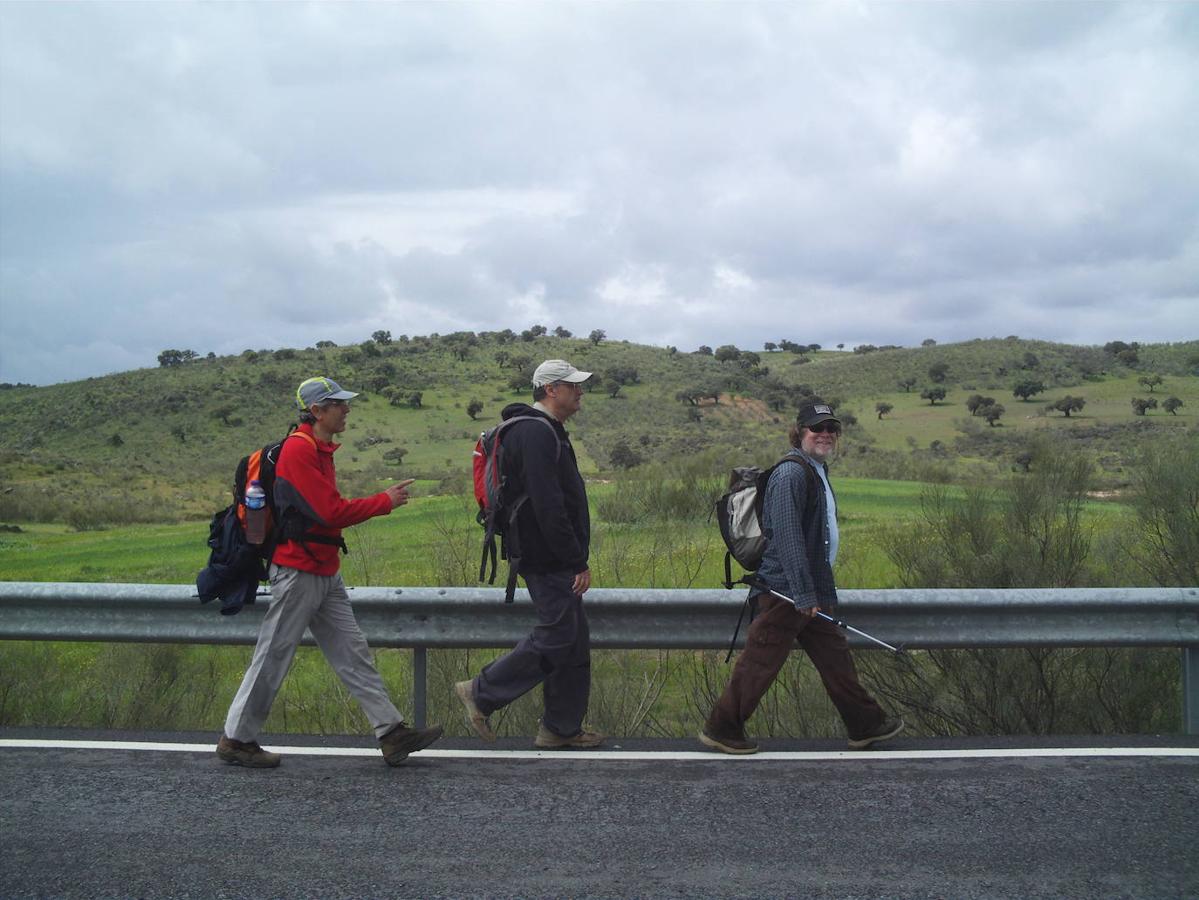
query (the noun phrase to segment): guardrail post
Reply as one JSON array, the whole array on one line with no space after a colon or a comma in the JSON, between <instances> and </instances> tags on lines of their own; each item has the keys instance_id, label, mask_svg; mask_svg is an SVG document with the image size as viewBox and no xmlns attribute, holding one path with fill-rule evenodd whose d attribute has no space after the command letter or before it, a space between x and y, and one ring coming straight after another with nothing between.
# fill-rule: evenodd
<instances>
[{"instance_id":1,"label":"guardrail post","mask_svg":"<svg viewBox=\"0 0 1199 900\"><path fill-rule=\"evenodd\" d=\"M1199 647L1190 646L1182 648L1183 708L1183 733L1190 735L1199 734Z\"/></svg>"},{"instance_id":2,"label":"guardrail post","mask_svg":"<svg viewBox=\"0 0 1199 900\"><path fill-rule=\"evenodd\" d=\"M427 654L425 646L418 646L413 649L413 701L415 724L415 728L424 728L427 723Z\"/></svg>"}]
</instances>

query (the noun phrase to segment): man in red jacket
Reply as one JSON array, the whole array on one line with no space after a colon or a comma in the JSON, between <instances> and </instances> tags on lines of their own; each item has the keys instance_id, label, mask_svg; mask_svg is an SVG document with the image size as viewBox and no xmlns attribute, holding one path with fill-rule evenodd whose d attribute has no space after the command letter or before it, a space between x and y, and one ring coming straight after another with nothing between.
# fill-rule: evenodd
<instances>
[{"instance_id":1,"label":"man in red jacket","mask_svg":"<svg viewBox=\"0 0 1199 900\"><path fill-rule=\"evenodd\" d=\"M282 521L276 525L281 536L270 565L271 601L260 630L252 661L228 713L216 754L227 763L252 767L275 767L281 755L263 750L256 740L306 629L310 629L326 659L367 714L388 765L400 765L409 754L429 746L443 733L440 726L417 730L408 726L390 699L353 612L339 569L342 528L389 513L407 502L409 479L367 498L344 499L337 490L333 455L340 445L331 440L345 430L350 401L355 395L323 376L304 380L295 394L301 423L280 448L274 491L275 505Z\"/></svg>"}]
</instances>

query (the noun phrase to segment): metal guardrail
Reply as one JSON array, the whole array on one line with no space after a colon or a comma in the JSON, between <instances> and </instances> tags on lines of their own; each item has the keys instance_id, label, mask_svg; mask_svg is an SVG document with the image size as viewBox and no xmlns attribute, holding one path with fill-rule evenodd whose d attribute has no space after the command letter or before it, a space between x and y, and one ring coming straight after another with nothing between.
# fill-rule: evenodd
<instances>
[{"instance_id":1,"label":"metal guardrail","mask_svg":"<svg viewBox=\"0 0 1199 900\"><path fill-rule=\"evenodd\" d=\"M1090 646L1182 647L1183 723L1186 734L1199 734L1199 588L841 590L840 616L855 626L908 649ZM191 585L0 582L0 639L17 640L254 644L266 603L266 596L234 616L219 616L216 603L201 606ZM414 718L423 724L426 706L425 656L428 648L490 648L514 645L537 621L526 591L518 591L514 604L504 604L499 588L351 588L356 617L372 646L414 649ZM593 647L620 649L703 649L727 647L744 595L741 591L674 589L592 589L586 599ZM851 646L866 648L873 646L850 634Z\"/></svg>"}]
</instances>

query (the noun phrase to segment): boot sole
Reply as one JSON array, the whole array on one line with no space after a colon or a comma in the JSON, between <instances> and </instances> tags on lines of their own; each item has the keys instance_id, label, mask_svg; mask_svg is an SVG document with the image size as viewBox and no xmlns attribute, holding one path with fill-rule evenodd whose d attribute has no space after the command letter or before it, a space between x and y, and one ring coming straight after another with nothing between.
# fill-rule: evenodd
<instances>
[{"instance_id":1,"label":"boot sole","mask_svg":"<svg viewBox=\"0 0 1199 900\"><path fill-rule=\"evenodd\" d=\"M425 749L439 739L443 733L443 728L435 727L412 747L399 750L383 757L388 765L397 766L404 762L410 754Z\"/></svg>"},{"instance_id":2,"label":"boot sole","mask_svg":"<svg viewBox=\"0 0 1199 900\"><path fill-rule=\"evenodd\" d=\"M238 757L236 754L221 751L217 751L217 757L227 764L236 766L252 768L273 768L279 766L281 759L270 760L266 761L255 761Z\"/></svg>"},{"instance_id":3,"label":"boot sole","mask_svg":"<svg viewBox=\"0 0 1199 900\"><path fill-rule=\"evenodd\" d=\"M865 749L876 743L882 742L894 738L904 730L906 723L900 722L899 726L887 733L857 740L848 740L848 748L856 750Z\"/></svg>"},{"instance_id":4,"label":"boot sole","mask_svg":"<svg viewBox=\"0 0 1199 900\"><path fill-rule=\"evenodd\" d=\"M747 748L736 748L723 743L716 739L709 736L701 731L698 736L701 743L710 748L727 754L736 755L749 755L757 753L759 749L757 745Z\"/></svg>"},{"instance_id":5,"label":"boot sole","mask_svg":"<svg viewBox=\"0 0 1199 900\"><path fill-rule=\"evenodd\" d=\"M584 743L556 743L550 744L534 742L534 748L541 750L581 750L594 749L602 745L603 740Z\"/></svg>"}]
</instances>

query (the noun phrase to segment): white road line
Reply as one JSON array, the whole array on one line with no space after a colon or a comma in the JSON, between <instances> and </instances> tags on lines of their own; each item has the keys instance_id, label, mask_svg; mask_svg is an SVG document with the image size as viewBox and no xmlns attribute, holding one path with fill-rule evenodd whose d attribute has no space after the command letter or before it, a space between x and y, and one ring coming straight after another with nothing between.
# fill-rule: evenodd
<instances>
[{"instance_id":1,"label":"white road line","mask_svg":"<svg viewBox=\"0 0 1199 900\"><path fill-rule=\"evenodd\" d=\"M1170 757L1199 758L1199 747L1095 747L1091 748L1044 748L913 750L829 751L767 751L756 754L736 756L707 751L627 751L619 750L585 751L491 750L429 749L420 752L421 757L456 759L527 760L538 759L575 762L594 761L700 761L713 762L736 761L816 761L849 760L876 762L904 760L1029 758ZM215 744L64 740L0 739L0 748L29 749L63 749L214 753ZM271 750L293 756L329 756L372 757L380 755L377 748L281 746L270 746Z\"/></svg>"}]
</instances>

